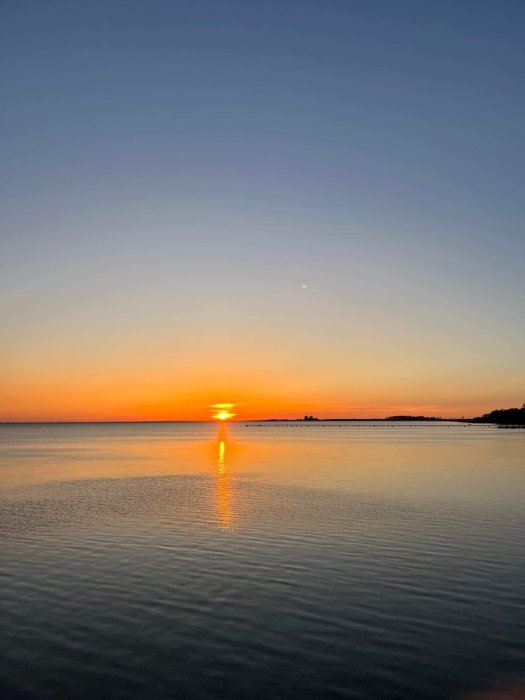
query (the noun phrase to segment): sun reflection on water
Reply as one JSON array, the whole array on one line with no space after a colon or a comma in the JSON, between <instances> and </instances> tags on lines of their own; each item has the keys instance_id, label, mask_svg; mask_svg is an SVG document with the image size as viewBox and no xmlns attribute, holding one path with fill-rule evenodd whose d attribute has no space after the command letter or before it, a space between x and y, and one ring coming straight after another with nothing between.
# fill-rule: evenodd
<instances>
[{"instance_id":1,"label":"sun reflection on water","mask_svg":"<svg viewBox=\"0 0 525 700\"><path fill-rule=\"evenodd\" d=\"M234 519L233 502L234 492L231 476L228 472L226 462L226 454L228 442L227 430L225 425L220 425L218 436L218 447L217 477L216 486L216 502L219 524L221 529L233 532L234 528Z\"/></svg>"}]
</instances>

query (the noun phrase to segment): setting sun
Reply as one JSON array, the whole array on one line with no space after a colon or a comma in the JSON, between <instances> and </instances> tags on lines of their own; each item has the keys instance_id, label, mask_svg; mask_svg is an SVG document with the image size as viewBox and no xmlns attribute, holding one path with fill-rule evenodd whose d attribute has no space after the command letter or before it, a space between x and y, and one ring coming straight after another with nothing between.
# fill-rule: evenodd
<instances>
[{"instance_id":1,"label":"setting sun","mask_svg":"<svg viewBox=\"0 0 525 700\"><path fill-rule=\"evenodd\" d=\"M219 403L217 404L213 404L210 408L218 409L216 413L214 413L212 417L217 420L225 421L237 415L228 409L234 408L235 404L229 403Z\"/></svg>"},{"instance_id":2,"label":"setting sun","mask_svg":"<svg viewBox=\"0 0 525 700\"><path fill-rule=\"evenodd\" d=\"M224 421L234 416L232 415L235 415L227 411L220 411L220 412L212 416L216 419Z\"/></svg>"}]
</instances>

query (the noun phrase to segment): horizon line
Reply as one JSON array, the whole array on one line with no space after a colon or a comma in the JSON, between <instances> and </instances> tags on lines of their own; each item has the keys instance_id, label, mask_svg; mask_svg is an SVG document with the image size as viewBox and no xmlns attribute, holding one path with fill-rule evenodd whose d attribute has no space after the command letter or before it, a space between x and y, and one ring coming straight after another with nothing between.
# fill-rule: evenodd
<instances>
[{"instance_id":1,"label":"horizon line","mask_svg":"<svg viewBox=\"0 0 525 700\"><path fill-rule=\"evenodd\" d=\"M186 420L182 419L136 420L14 420L0 421L0 425L76 424L131 424L154 423L215 423L219 424L232 423L280 422L302 422L310 424L326 421L388 421L393 419L389 417L362 418L356 417L345 418L338 417L336 418L317 418L314 420L306 421L302 418L251 418L239 420L218 420L213 418L200 420L190 419ZM411 418L425 419L439 421L462 422L473 420L476 416L466 417L416 416L405 416L408 420Z\"/></svg>"}]
</instances>

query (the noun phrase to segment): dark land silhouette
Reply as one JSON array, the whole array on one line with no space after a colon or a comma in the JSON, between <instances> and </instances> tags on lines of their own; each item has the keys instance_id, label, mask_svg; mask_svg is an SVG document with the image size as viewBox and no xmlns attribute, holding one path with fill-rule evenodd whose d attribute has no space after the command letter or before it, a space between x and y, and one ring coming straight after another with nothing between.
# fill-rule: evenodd
<instances>
[{"instance_id":1,"label":"dark land silhouette","mask_svg":"<svg viewBox=\"0 0 525 700\"><path fill-rule=\"evenodd\" d=\"M503 424L508 425L525 425L525 403L519 408L497 409L474 419L474 422Z\"/></svg>"},{"instance_id":2,"label":"dark land silhouette","mask_svg":"<svg viewBox=\"0 0 525 700\"><path fill-rule=\"evenodd\" d=\"M451 418L431 416L415 415L395 415L384 418L318 418L311 415L306 415L302 418L292 419L283 419L277 418L263 419L262 422L288 422L292 420L303 422L317 421L322 422L371 422L396 421L401 422L405 421L410 422L424 421L437 422L442 421L451 422L474 423L488 423L509 426L525 426L525 403L519 408L497 409L478 417L466 418Z\"/></svg>"}]
</instances>

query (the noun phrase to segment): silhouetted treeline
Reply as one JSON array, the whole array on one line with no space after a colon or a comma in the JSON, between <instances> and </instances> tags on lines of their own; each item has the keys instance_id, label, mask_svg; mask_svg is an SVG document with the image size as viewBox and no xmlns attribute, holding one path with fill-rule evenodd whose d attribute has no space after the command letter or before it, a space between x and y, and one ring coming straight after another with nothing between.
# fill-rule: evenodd
<instances>
[{"instance_id":1,"label":"silhouetted treeline","mask_svg":"<svg viewBox=\"0 0 525 700\"><path fill-rule=\"evenodd\" d=\"M497 409L474 419L475 422L494 423L512 425L525 425L525 404L523 404L521 408Z\"/></svg>"},{"instance_id":2,"label":"silhouetted treeline","mask_svg":"<svg viewBox=\"0 0 525 700\"><path fill-rule=\"evenodd\" d=\"M525 425L525 404L520 408L498 409L475 418L446 418L433 416L411 415L395 415L384 418L322 418L318 419L313 416L307 416L295 419L296 422L312 421L319 422L352 422L365 423L382 421L415 422L438 422L442 421L460 423L490 423L502 425ZM289 422L293 419L285 419L274 418L270 419L263 419L264 422Z\"/></svg>"}]
</instances>

